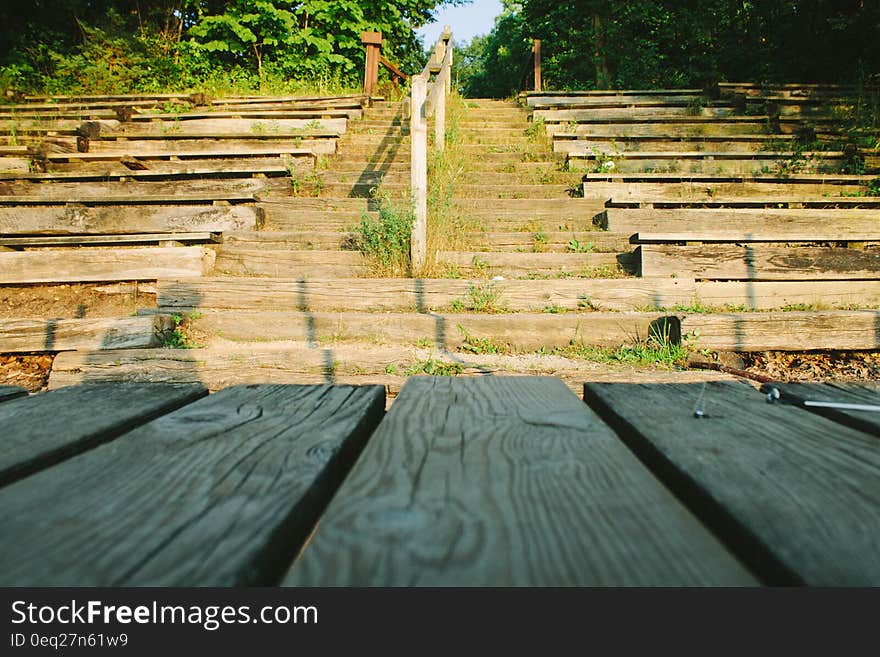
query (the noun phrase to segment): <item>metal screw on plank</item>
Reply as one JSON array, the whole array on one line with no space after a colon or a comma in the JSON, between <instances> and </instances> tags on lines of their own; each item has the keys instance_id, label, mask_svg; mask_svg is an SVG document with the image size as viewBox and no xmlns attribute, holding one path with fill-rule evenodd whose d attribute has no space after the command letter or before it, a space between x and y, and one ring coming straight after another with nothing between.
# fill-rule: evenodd
<instances>
[{"instance_id":1,"label":"metal screw on plank","mask_svg":"<svg viewBox=\"0 0 880 657\"><path fill-rule=\"evenodd\" d=\"M699 419L705 417L704 407L703 402L704 395L707 384L708 383L704 381L699 395L696 402L693 413L693 418Z\"/></svg>"}]
</instances>

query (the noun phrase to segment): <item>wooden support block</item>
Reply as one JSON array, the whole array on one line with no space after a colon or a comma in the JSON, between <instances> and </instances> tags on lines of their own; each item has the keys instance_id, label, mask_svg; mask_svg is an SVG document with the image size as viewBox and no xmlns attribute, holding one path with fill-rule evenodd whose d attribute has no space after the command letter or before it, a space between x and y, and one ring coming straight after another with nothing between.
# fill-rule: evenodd
<instances>
[{"instance_id":1,"label":"wooden support block","mask_svg":"<svg viewBox=\"0 0 880 657\"><path fill-rule=\"evenodd\" d=\"M740 382L716 382L705 384L634 385L630 384L585 384L585 401L618 432L627 444L766 584L832 586L876 586L880 581L880 488L877 484L880 467L880 440L795 407L767 403L752 387ZM702 418L694 418L695 403L705 412Z\"/></svg>"},{"instance_id":2,"label":"wooden support block","mask_svg":"<svg viewBox=\"0 0 880 657\"><path fill-rule=\"evenodd\" d=\"M164 384L100 384L96 383L57 390L25 398L0 406L0 423L4 428L4 437L0 445L0 486L4 486L115 438L145 422L172 411L207 394L205 387L197 384L172 385Z\"/></svg>"},{"instance_id":3,"label":"wooden support block","mask_svg":"<svg viewBox=\"0 0 880 657\"><path fill-rule=\"evenodd\" d=\"M101 281L148 280L180 276L186 278L199 277L211 271L216 256L213 250L202 247L163 248L124 248L118 249L97 247L51 251L36 251L0 253L0 283L7 284Z\"/></svg>"},{"instance_id":4,"label":"wooden support block","mask_svg":"<svg viewBox=\"0 0 880 657\"><path fill-rule=\"evenodd\" d=\"M0 319L0 352L49 352L81 349L86 350L145 348L162 346L164 332L174 327L169 316L161 315L145 316L112 318L64 319Z\"/></svg>"},{"instance_id":5,"label":"wooden support block","mask_svg":"<svg viewBox=\"0 0 880 657\"><path fill-rule=\"evenodd\" d=\"M326 511L315 535L282 583L299 586L463 586L513 586L751 584L754 580L633 457L608 427L556 378L485 377L465 379L419 377L410 379L353 470Z\"/></svg>"},{"instance_id":6,"label":"wooden support block","mask_svg":"<svg viewBox=\"0 0 880 657\"><path fill-rule=\"evenodd\" d=\"M769 351L850 350L871 350L880 349L880 311L799 311L715 314L688 314L681 318L681 334L696 336L692 344L698 348L742 352Z\"/></svg>"},{"instance_id":7,"label":"wooden support block","mask_svg":"<svg viewBox=\"0 0 880 657\"><path fill-rule=\"evenodd\" d=\"M639 249L642 277L667 277L684 276L706 280L817 280L880 279L880 252L838 248L706 245L699 246L643 245Z\"/></svg>"},{"instance_id":8,"label":"wooden support block","mask_svg":"<svg viewBox=\"0 0 880 657\"><path fill-rule=\"evenodd\" d=\"M384 412L384 388L376 386L236 386L205 398L139 427L111 442L5 488L0 504L5 530L22 549L10 550L0 569L0 582L8 586L238 586L275 584L296 554Z\"/></svg>"}]
</instances>

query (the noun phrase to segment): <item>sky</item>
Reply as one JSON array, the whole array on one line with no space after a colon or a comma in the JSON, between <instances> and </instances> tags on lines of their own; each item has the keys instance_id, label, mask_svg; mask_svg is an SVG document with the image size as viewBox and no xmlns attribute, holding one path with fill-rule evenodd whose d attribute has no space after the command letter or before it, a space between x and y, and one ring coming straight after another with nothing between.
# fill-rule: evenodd
<instances>
[{"instance_id":1,"label":"sky","mask_svg":"<svg viewBox=\"0 0 880 657\"><path fill-rule=\"evenodd\" d=\"M436 21L416 30L417 34L424 37L425 48L431 48L439 37L444 26L448 25L452 28L454 40L460 43L470 41L474 36L488 34L494 25L494 18L501 13L502 7L500 0L475 0L465 5L454 7L443 7L435 13Z\"/></svg>"}]
</instances>

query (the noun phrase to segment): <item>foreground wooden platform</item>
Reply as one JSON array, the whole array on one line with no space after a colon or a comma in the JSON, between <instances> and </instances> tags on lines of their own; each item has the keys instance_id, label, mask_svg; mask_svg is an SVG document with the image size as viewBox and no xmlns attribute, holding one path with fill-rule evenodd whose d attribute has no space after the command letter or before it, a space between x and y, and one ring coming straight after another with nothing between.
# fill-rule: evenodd
<instances>
[{"instance_id":1,"label":"foreground wooden platform","mask_svg":"<svg viewBox=\"0 0 880 657\"><path fill-rule=\"evenodd\" d=\"M209 396L202 385L89 384L26 397L16 389L0 388L0 423L6 429L0 448L0 512L4 516L0 584L9 586L454 585L877 585L880 581L880 417L877 413L820 409L824 416L804 408L804 398L878 405L880 386L780 386L779 402L771 404L753 387L736 381L683 385L585 384L585 404L555 378L488 376L468 379L417 377L410 380L387 415L382 386L274 385L235 386Z\"/></svg>"}]
</instances>

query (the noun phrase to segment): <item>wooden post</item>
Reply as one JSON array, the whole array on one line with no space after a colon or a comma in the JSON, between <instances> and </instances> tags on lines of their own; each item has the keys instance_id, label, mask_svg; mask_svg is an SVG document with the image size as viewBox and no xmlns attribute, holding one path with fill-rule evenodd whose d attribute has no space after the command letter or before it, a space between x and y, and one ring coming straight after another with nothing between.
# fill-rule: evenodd
<instances>
[{"instance_id":1,"label":"wooden post","mask_svg":"<svg viewBox=\"0 0 880 657\"><path fill-rule=\"evenodd\" d=\"M533 47L534 59L534 89L537 93L542 91L541 55L541 39L535 39Z\"/></svg>"},{"instance_id":2,"label":"wooden post","mask_svg":"<svg viewBox=\"0 0 880 657\"><path fill-rule=\"evenodd\" d=\"M425 112L425 103L427 95L427 80L421 75L411 78L411 184L414 218L411 241L411 255L413 275L418 276L424 268L426 258L427 187L427 124Z\"/></svg>"},{"instance_id":3,"label":"wooden post","mask_svg":"<svg viewBox=\"0 0 880 657\"><path fill-rule=\"evenodd\" d=\"M381 32L370 32L366 31L362 33L362 42L366 45L364 86L364 94L371 95L375 92L378 81L378 72L379 58L382 41L382 36Z\"/></svg>"},{"instance_id":4,"label":"wooden post","mask_svg":"<svg viewBox=\"0 0 880 657\"><path fill-rule=\"evenodd\" d=\"M434 117L435 123L435 148L437 152L442 152L445 147L445 129L446 107L446 96L445 89L437 95L437 100ZM445 85L449 78L448 71L446 71L446 80Z\"/></svg>"}]
</instances>

